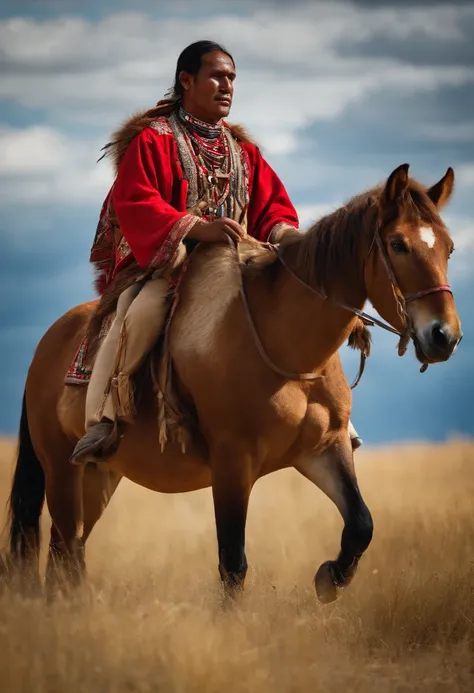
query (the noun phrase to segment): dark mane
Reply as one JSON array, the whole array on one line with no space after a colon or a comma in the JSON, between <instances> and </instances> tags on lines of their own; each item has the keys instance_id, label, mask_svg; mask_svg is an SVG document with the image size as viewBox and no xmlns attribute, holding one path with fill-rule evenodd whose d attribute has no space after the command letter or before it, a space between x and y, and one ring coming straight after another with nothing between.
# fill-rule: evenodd
<instances>
[{"instance_id":1,"label":"dark mane","mask_svg":"<svg viewBox=\"0 0 474 693\"><path fill-rule=\"evenodd\" d=\"M296 247L292 253L292 267L296 274L309 284L325 292L329 291L332 282L339 277L352 277L355 286L360 282L366 257L373 238L379 210L379 201L385 185L381 185L354 197L338 209L317 221L296 243ZM436 208L426 193L425 187L411 178L404 202L406 218L412 220L421 220L426 223L443 225ZM398 211L394 205L392 219L396 218Z\"/></svg>"}]
</instances>

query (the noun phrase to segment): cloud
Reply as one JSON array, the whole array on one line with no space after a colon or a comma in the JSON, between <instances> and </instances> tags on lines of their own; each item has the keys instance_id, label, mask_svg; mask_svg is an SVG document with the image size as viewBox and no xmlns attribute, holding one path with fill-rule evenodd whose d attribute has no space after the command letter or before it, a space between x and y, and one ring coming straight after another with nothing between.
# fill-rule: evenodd
<instances>
[{"instance_id":1,"label":"cloud","mask_svg":"<svg viewBox=\"0 0 474 693\"><path fill-rule=\"evenodd\" d=\"M2 154L0 161L0 175L12 175L39 174L52 173L61 169L67 162L67 147L64 136L51 128L39 126L21 130L10 128L0 127L0 150Z\"/></svg>"},{"instance_id":2,"label":"cloud","mask_svg":"<svg viewBox=\"0 0 474 693\"><path fill-rule=\"evenodd\" d=\"M474 76L473 44L468 35L474 21L473 3L403 1L336 3L273 0L203 1L198 8L187 0L177 0L165 17L161 2L136 0L134 12L124 11L130 3L118 0L111 11L106 2L57 0L29 3L19 1L14 10L17 16L0 21L0 106L5 106L0 127L0 240L0 292L9 299L1 306L0 361L8 375L0 404L0 421L5 431L16 429L17 413L26 370L37 340L54 319L74 304L90 298L93 292L88 256L102 199L112 180L111 165L96 160L111 131L133 111L151 106L171 85L178 52L196 38L217 38L232 51L238 66L236 97L231 120L244 123L263 146L265 156L282 178L299 213L302 229L337 207L353 195L385 179L395 166L409 160L413 175L430 184L441 177L449 164L456 169L456 193L444 217L457 248L450 265L450 277L465 327L465 338L455 359L415 380L419 368L412 358L397 359L394 336L374 334L375 350L355 397L354 421L367 441L439 435L456 427L472 431L472 419L461 411L460 399L474 404L465 376L474 365L474 323L470 317L474 248L472 228L473 140ZM343 350L348 379L356 372L356 354Z\"/></svg>"},{"instance_id":3,"label":"cloud","mask_svg":"<svg viewBox=\"0 0 474 693\"><path fill-rule=\"evenodd\" d=\"M450 277L456 280L461 278L465 279L472 278L472 267L474 259L474 219L465 216L446 213L443 217L455 245L455 252L450 263Z\"/></svg>"},{"instance_id":4,"label":"cloud","mask_svg":"<svg viewBox=\"0 0 474 693\"><path fill-rule=\"evenodd\" d=\"M471 191L474 186L474 163L467 164L462 164L456 167L456 179L457 185L463 187L467 187L471 189Z\"/></svg>"},{"instance_id":5,"label":"cloud","mask_svg":"<svg viewBox=\"0 0 474 693\"><path fill-rule=\"evenodd\" d=\"M297 206L297 211L301 229L309 228L317 219L335 210L333 207L327 204L302 204Z\"/></svg>"},{"instance_id":6,"label":"cloud","mask_svg":"<svg viewBox=\"0 0 474 693\"><path fill-rule=\"evenodd\" d=\"M470 122L458 123L454 125L453 123L437 123L423 122L418 124L414 124L414 130L420 138L428 140L432 142L474 142L474 123Z\"/></svg>"},{"instance_id":7,"label":"cloud","mask_svg":"<svg viewBox=\"0 0 474 693\"><path fill-rule=\"evenodd\" d=\"M26 208L44 202L75 206L88 202L99 200L107 190L112 178L110 169L107 165L97 166L96 161L100 146L99 140L90 138L82 141L70 138L52 127L34 126L23 129L0 127L0 150L2 154L0 161L0 205L13 205L21 202Z\"/></svg>"},{"instance_id":8,"label":"cloud","mask_svg":"<svg viewBox=\"0 0 474 693\"><path fill-rule=\"evenodd\" d=\"M27 108L38 108L54 113L54 119L102 128L113 127L127 112L150 105L170 87L179 48L202 36L217 36L234 52L239 72L233 116L246 121L271 153L288 153L295 150L295 132L316 120L328 120L340 115L349 105L367 98L381 89L391 89L401 93L430 91L445 86L474 82L474 68L460 65L439 67L410 65L394 58L346 57L337 49L340 43L356 45L375 35L399 40L421 34L439 42L463 38L462 22L473 13L470 7L436 7L428 14L418 9L366 8L347 3L339 3L336 12L332 2L281 9L278 13L254 4L251 14L215 15L199 19L155 18L139 13L116 13L96 22L75 17L46 21L18 18L3 21L0 25L0 51L3 76L0 86L0 98L11 100Z\"/></svg>"}]
</instances>

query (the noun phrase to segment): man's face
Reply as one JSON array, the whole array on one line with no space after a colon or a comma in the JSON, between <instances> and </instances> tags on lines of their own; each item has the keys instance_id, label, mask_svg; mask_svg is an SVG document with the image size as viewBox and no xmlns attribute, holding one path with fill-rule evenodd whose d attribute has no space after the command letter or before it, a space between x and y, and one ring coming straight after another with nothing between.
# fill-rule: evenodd
<instances>
[{"instance_id":1,"label":"man's face","mask_svg":"<svg viewBox=\"0 0 474 693\"><path fill-rule=\"evenodd\" d=\"M228 116L231 107L234 89L234 82L236 75L234 63L230 57L220 52L212 52L203 56L200 70L195 77L184 72L179 76L184 88L183 107L193 115L206 122L215 123Z\"/></svg>"}]
</instances>

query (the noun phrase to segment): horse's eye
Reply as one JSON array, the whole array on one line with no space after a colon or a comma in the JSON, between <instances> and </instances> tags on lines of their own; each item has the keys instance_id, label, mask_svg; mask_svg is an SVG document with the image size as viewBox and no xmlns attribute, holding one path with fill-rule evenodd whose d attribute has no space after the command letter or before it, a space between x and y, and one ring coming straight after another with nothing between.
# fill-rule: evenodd
<instances>
[{"instance_id":1,"label":"horse's eye","mask_svg":"<svg viewBox=\"0 0 474 693\"><path fill-rule=\"evenodd\" d=\"M449 257L451 257L455 250L454 246L453 245L450 249L449 253Z\"/></svg>"},{"instance_id":2,"label":"horse's eye","mask_svg":"<svg viewBox=\"0 0 474 693\"><path fill-rule=\"evenodd\" d=\"M400 239L395 240L391 241L391 246L393 250L397 253L408 253L409 251L408 247L404 241Z\"/></svg>"}]
</instances>

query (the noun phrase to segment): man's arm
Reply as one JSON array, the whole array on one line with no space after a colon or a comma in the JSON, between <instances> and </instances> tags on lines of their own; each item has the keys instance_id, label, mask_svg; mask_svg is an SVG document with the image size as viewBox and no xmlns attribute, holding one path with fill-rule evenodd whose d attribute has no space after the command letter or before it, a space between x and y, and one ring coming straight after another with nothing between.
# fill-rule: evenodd
<instances>
[{"instance_id":1,"label":"man's arm","mask_svg":"<svg viewBox=\"0 0 474 693\"><path fill-rule=\"evenodd\" d=\"M250 198L247 221L248 233L263 242L279 243L284 236L298 234L299 223L297 213L281 180L259 152L258 148L253 145L245 145L251 167L250 190Z\"/></svg>"},{"instance_id":2,"label":"man's arm","mask_svg":"<svg viewBox=\"0 0 474 693\"><path fill-rule=\"evenodd\" d=\"M171 168L169 164L170 153L166 135L160 135L148 127L131 142L120 164L112 195L113 205L121 231L139 265L145 269L165 266L174 258L180 243L192 227L199 221L199 217L177 210L170 204L164 200L160 191L168 184L168 189L172 191Z\"/></svg>"}]
</instances>

